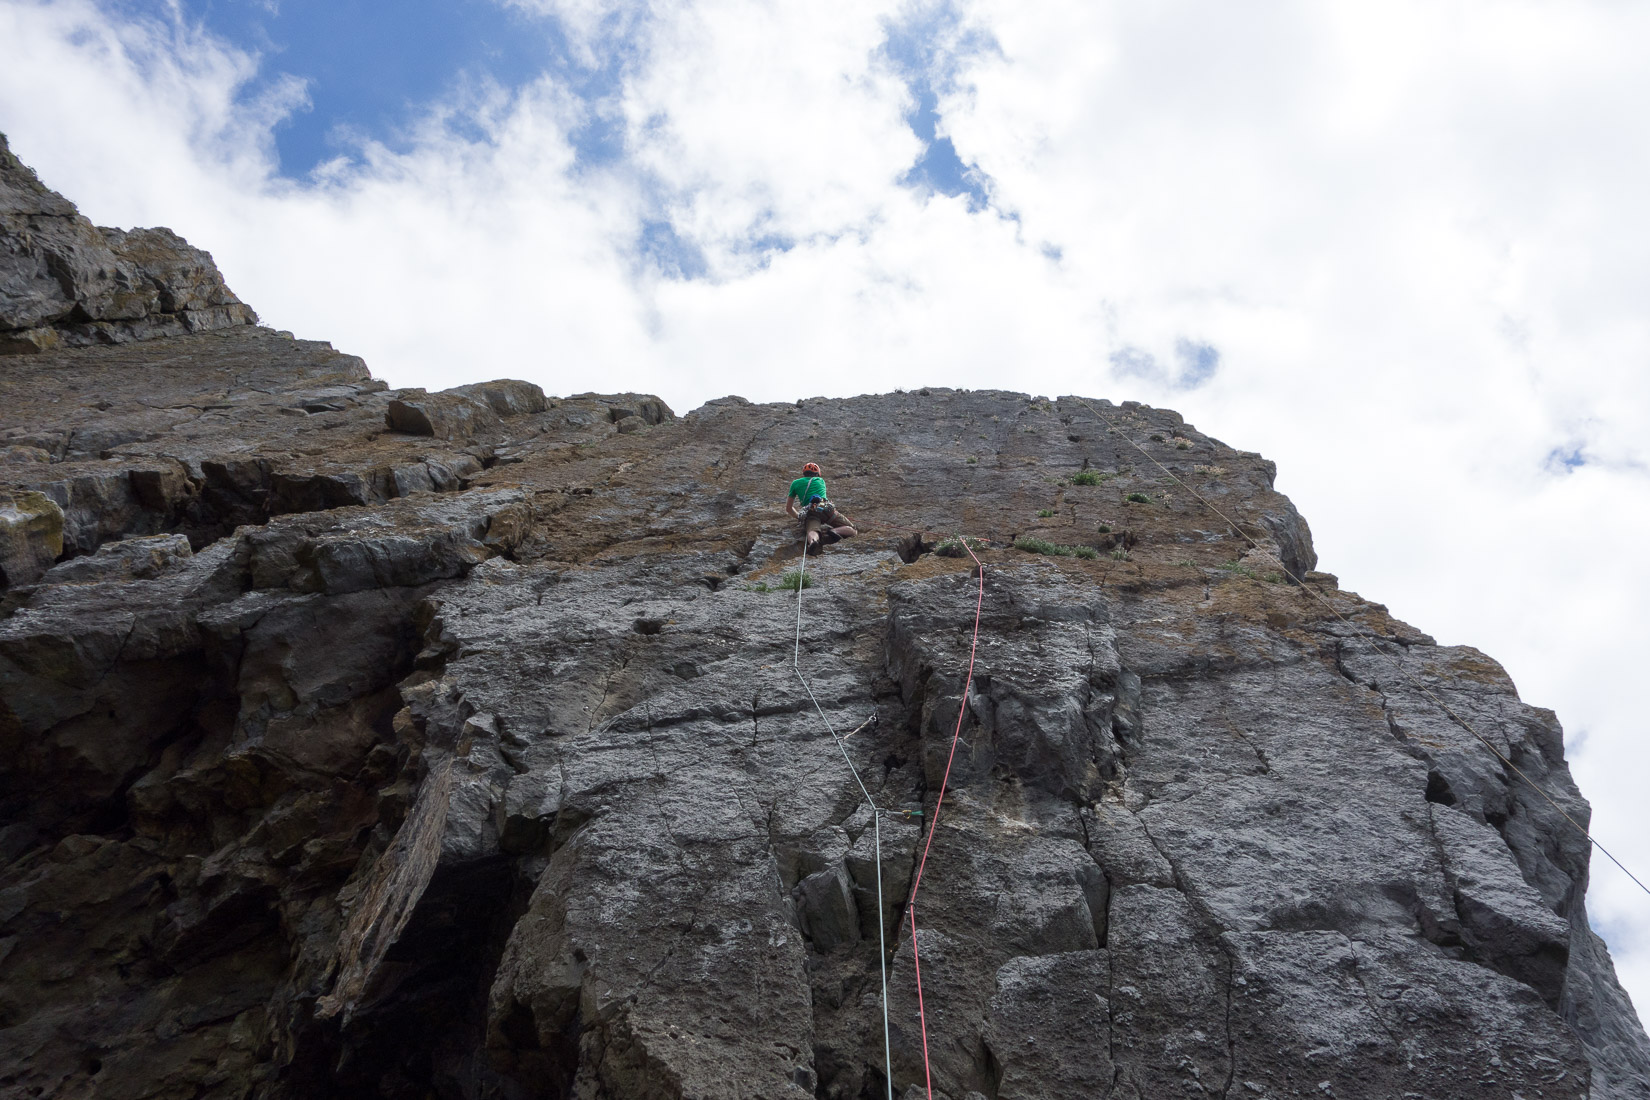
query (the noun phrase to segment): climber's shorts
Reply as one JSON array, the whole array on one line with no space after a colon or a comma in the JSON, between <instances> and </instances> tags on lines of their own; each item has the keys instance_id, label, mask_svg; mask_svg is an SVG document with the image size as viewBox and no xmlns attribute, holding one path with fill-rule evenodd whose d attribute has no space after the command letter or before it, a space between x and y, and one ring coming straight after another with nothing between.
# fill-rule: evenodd
<instances>
[{"instance_id":1,"label":"climber's shorts","mask_svg":"<svg viewBox=\"0 0 1650 1100\"><path fill-rule=\"evenodd\" d=\"M799 526L805 539L808 533L827 527L850 526L848 519L832 506L830 507L805 511L799 519Z\"/></svg>"}]
</instances>

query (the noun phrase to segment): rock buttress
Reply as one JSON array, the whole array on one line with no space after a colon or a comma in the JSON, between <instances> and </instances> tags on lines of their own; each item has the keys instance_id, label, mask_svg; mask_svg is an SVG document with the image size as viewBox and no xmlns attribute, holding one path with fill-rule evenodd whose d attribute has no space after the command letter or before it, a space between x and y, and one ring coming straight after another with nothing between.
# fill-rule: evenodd
<instances>
[{"instance_id":1,"label":"rock buttress","mask_svg":"<svg viewBox=\"0 0 1650 1100\"><path fill-rule=\"evenodd\" d=\"M0 356L35 353L55 348L114 343L222 329L255 323L257 316L230 291L210 256L164 227L125 231L93 226L67 199L42 185L33 171L12 155L4 135L0 133Z\"/></svg>"},{"instance_id":2,"label":"rock buttress","mask_svg":"<svg viewBox=\"0 0 1650 1100\"><path fill-rule=\"evenodd\" d=\"M1581 821L1554 715L1525 705L1495 662L1472 649L1442 647L1316 572L1308 576L1345 622L1281 575L1315 566L1307 525L1273 488L1271 464L1199 434L1170 411L1102 405L1120 429L1226 510L1266 549L1256 553L1076 401L944 390L784 406L717 400L683 418L638 394L550 399L516 382L430 394L387 391L332 350L253 329L30 357L41 373L13 374L7 487L39 529L18 526L0 630L0 1093L46 1097L873 1097L885 1095L879 973L889 966L893 1091L923 1085L906 894L959 714L962 738L917 910L934 1093L948 1097L1650 1097L1647 1040L1584 913L1588 846L1411 684L1445 698ZM805 460L821 462L838 503L864 533L809 562L800 656L815 693L885 815L879 868L871 818L833 740L794 677L797 548L780 496ZM969 559L923 552L954 531L988 539L977 677L961 697L976 582Z\"/></svg>"}]
</instances>

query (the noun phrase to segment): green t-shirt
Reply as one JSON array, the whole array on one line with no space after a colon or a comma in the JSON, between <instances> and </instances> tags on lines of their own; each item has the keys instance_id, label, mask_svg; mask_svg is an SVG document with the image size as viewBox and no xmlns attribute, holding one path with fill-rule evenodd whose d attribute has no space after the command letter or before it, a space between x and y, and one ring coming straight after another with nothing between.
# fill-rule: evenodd
<instances>
[{"instance_id":1,"label":"green t-shirt","mask_svg":"<svg viewBox=\"0 0 1650 1100\"><path fill-rule=\"evenodd\" d=\"M795 497L804 507L814 495L828 499L825 481L819 476L805 476L795 479L790 485L788 497Z\"/></svg>"}]
</instances>

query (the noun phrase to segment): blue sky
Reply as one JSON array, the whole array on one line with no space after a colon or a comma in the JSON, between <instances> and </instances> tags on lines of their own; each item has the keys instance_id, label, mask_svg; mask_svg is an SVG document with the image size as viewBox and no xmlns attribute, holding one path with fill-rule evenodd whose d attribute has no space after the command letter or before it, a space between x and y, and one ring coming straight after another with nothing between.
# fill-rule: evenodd
<instances>
[{"instance_id":1,"label":"blue sky","mask_svg":"<svg viewBox=\"0 0 1650 1100\"><path fill-rule=\"evenodd\" d=\"M271 128L278 176L301 183L320 167L357 159L367 142L401 153L413 149L433 104L465 105L494 92L509 96L545 77L582 104L581 119L568 135L580 171L600 170L624 160L626 136L621 101L624 74L642 61L644 20L608 18L599 22L597 49L581 49L557 14L486 0L410 0L391 6L359 0L176 0L121 0L119 7L129 18L187 22L260 59L259 71L237 93L241 103L254 103L288 77L302 82L304 100ZM965 163L940 124L939 94L955 91L960 63L996 47L989 37L963 27L949 2L909 8L886 20L879 58L906 86L910 99L903 118L922 147L899 182L919 193L963 198L974 213L988 208L988 178L977 166ZM634 234L636 264L668 279L704 278L711 270L701 249L678 233L667 209L671 196L644 179L652 210ZM487 134L462 109L443 112L445 125L464 139L487 141ZM746 249L758 255L789 249L795 243L783 235L754 234Z\"/></svg>"},{"instance_id":2,"label":"blue sky","mask_svg":"<svg viewBox=\"0 0 1650 1100\"><path fill-rule=\"evenodd\" d=\"M1650 101L1650 7L1599 0L1393 0L1364 4L963 0L413 0L397 5L295 0L0 0L0 123L18 154L101 225L168 225L214 254L232 286L272 324L361 355L391 385L443 386L512 375L556 391L655 391L681 412L730 391L761 401L945 385L1136 399L1177 409L1202 430L1277 461L1280 484L1311 522L1324 569L1445 642L1480 645L1507 665L1527 701L1558 711L1601 839L1634 867L1650 867L1642 800L1650 768L1637 685L1650 650L1650 575L1633 567L1650 537L1650 244L1642 195L1650 170L1650 119L1622 107ZM1642 895L1598 861L1588 902L1640 1004L1650 1003L1650 921Z\"/></svg>"},{"instance_id":3,"label":"blue sky","mask_svg":"<svg viewBox=\"0 0 1650 1100\"><path fill-rule=\"evenodd\" d=\"M242 90L243 98L254 98L282 72L305 82L309 103L273 128L283 176L303 177L325 160L352 155L359 135L396 147L406 147L408 128L435 102L487 81L515 88L552 67L575 79L583 75L569 61L555 22L484 0L398 0L393 4L356 0L178 0L183 17L262 59L261 77ZM170 21L174 6L164 0L125 0L117 8L133 16Z\"/></svg>"},{"instance_id":4,"label":"blue sky","mask_svg":"<svg viewBox=\"0 0 1650 1100\"><path fill-rule=\"evenodd\" d=\"M113 7L131 18L169 21L177 15L261 59L260 76L239 91L243 100L254 100L283 75L302 80L307 102L272 128L280 176L299 180L335 157L353 157L364 139L402 151L414 144L414 130L434 102L463 99L489 87L510 91L547 75L587 104L588 118L572 137L581 163L587 167L614 162L623 154L623 131L613 112L625 66L636 63L636 43L620 35L592 60L573 48L559 18L488 0L403 0L393 5L353 0L122 0ZM975 211L988 205L985 174L959 157L952 139L939 131L938 94L954 89L959 62L996 45L986 36L960 28L956 11L947 3L911 9L888 21L881 55L908 86L912 101L905 118L924 148L902 180L908 186L949 196L964 196ZM652 222L643 232L644 251L682 277L702 273L703 263L674 241L668 223ZM463 126L462 113L451 124Z\"/></svg>"},{"instance_id":5,"label":"blue sky","mask_svg":"<svg viewBox=\"0 0 1650 1100\"><path fill-rule=\"evenodd\" d=\"M939 95L956 91L960 65L996 49L996 42L977 28L963 27L958 11L951 5L913 6L888 22L882 54L907 85L913 100L905 118L925 149L901 182L948 196L966 196L971 211L979 211L988 204L987 178L977 165L965 163L958 154L953 139L940 131Z\"/></svg>"}]
</instances>

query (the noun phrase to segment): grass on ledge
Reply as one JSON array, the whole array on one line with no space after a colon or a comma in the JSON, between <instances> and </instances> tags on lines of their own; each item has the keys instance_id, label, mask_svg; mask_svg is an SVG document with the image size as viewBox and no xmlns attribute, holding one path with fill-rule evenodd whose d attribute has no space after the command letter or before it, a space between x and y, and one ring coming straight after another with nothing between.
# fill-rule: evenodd
<instances>
[{"instance_id":1,"label":"grass on ledge","mask_svg":"<svg viewBox=\"0 0 1650 1100\"><path fill-rule=\"evenodd\" d=\"M781 575L778 581L772 584L761 582L746 586L749 591L761 592L784 591L796 592L800 588L812 588L815 582L813 575L796 570L790 570Z\"/></svg>"},{"instance_id":2,"label":"grass on ledge","mask_svg":"<svg viewBox=\"0 0 1650 1100\"><path fill-rule=\"evenodd\" d=\"M1222 563L1219 568L1226 572L1264 581L1271 584L1284 584L1286 579L1282 573L1275 571L1270 571L1263 573L1258 573L1253 569L1237 560Z\"/></svg>"},{"instance_id":3,"label":"grass on ledge","mask_svg":"<svg viewBox=\"0 0 1650 1100\"><path fill-rule=\"evenodd\" d=\"M969 548L978 552L984 545L985 540L977 538L971 538L961 539L953 537L942 541L936 548L934 552L941 557L960 558L967 557Z\"/></svg>"},{"instance_id":4,"label":"grass on ledge","mask_svg":"<svg viewBox=\"0 0 1650 1100\"><path fill-rule=\"evenodd\" d=\"M1099 551L1092 547L1082 546L1072 546L1052 543L1042 539L1028 536L1022 536L1014 540L1013 547L1024 552L1054 556L1067 556L1090 560L1099 559Z\"/></svg>"}]
</instances>

